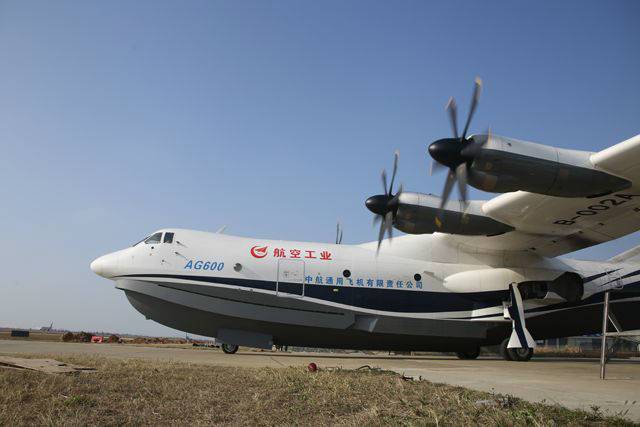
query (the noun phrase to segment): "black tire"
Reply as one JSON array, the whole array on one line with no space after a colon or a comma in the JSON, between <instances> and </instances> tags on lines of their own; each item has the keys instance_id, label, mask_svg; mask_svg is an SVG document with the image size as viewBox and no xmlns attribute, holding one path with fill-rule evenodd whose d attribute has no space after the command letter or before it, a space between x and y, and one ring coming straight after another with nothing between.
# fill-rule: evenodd
<instances>
[{"instance_id":1,"label":"black tire","mask_svg":"<svg viewBox=\"0 0 640 427\"><path fill-rule=\"evenodd\" d=\"M506 338L501 344L499 349L500 351L500 355L504 360L509 361L513 361L512 357L507 346L510 338Z\"/></svg>"},{"instance_id":2,"label":"black tire","mask_svg":"<svg viewBox=\"0 0 640 427\"><path fill-rule=\"evenodd\" d=\"M480 354L480 349L479 347L473 350L461 352L456 352L456 355L459 359L464 360L470 360L477 359Z\"/></svg>"},{"instance_id":3,"label":"black tire","mask_svg":"<svg viewBox=\"0 0 640 427\"><path fill-rule=\"evenodd\" d=\"M239 347L238 345L223 343L221 346L222 349L224 353L229 354L233 354L237 352Z\"/></svg>"},{"instance_id":4,"label":"black tire","mask_svg":"<svg viewBox=\"0 0 640 427\"><path fill-rule=\"evenodd\" d=\"M510 348L512 349L507 349L512 361L524 362L529 361L532 357L535 350L531 348L527 349L521 348Z\"/></svg>"}]
</instances>

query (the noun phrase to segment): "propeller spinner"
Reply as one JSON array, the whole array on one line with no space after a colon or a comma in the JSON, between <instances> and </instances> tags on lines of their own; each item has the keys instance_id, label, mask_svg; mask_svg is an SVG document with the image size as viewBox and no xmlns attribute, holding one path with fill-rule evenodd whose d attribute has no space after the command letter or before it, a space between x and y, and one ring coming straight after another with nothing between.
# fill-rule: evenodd
<instances>
[{"instance_id":1,"label":"propeller spinner","mask_svg":"<svg viewBox=\"0 0 640 427\"><path fill-rule=\"evenodd\" d=\"M402 192L402 184L395 195L393 193L393 186L395 179L398 165L399 151L394 152L394 162L392 175L390 184L387 190L387 179L386 170L383 170L381 175L384 193L370 197L364 202L366 206L374 215L374 223L381 221L378 237L378 252L386 232L391 240L393 236L393 225L397 211L399 199Z\"/></svg>"},{"instance_id":2,"label":"propeller spinner","mask_svg":"<svg viewBox=\"0 0 640 427\"><path fill-rule=\"evenodd\" d=\"M472 118L478 105L482 84L480 78L476 78L470 108L462 135L458 136L457 119L457 105L454 98L450 99L446 107L452 127L454 137L441 139L430 144L428 150L435 163L432 160L431 173L443 167L449 168L441 198L439 213L436 219L436 224L440 226L444 207L448 200L454 185L457 184L461 200L466 206L467 200L467 183L468 169L482 145L466 137Z\"/></svg>"}]
</instances>

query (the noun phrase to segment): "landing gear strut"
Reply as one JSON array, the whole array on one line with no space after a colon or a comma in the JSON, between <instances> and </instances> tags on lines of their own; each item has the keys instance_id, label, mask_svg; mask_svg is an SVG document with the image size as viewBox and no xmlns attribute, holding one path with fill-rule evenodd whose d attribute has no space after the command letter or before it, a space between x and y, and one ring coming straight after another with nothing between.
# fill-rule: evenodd
<instances>
[{"instance_id":1,"label":"landing gear strut","mask_svg":"<svg viewBox=\"0 0 640 427\"><path fill-rule=\"evenodd\" d=\"M504 304L504 315L505 319L511 319L512 323L512 332L509 338L505 339L500 346L500 354L505 360L518 361L529 361L533 355L536 344L526 327L524 309L522 297L517 283L512 283L509 285L510 295L510 301Z\"/></svg>"},{"instance_id":2,"label":"landing gear strut","mask_svg":"<svg viewBox=\"0 0 640 427\"><path fill-rule=\"evenodd\" d=\"M223 343L221 346L222 349L224 353L229 354L233 354L237 352L239 347L238 345Z\"/></svg>"}]
</instances>

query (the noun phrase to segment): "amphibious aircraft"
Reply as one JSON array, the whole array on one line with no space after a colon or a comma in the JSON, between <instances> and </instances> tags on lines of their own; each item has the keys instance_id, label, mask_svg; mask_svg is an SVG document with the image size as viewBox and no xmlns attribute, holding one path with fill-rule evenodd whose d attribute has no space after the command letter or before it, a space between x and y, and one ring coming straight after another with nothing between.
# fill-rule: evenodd
<instances>
[{"instance_id":1,"label":"amphibious aircraft","mask_svg":"<svg viewBox=\"0 0 640 427\"><path fill-rule=\"evenodd\" d=\"M367 198L366 205L380 223L378 241L356 245L337 244L256 239L175 228L159 229L132 247L102 256L91 263L92 271L113 281L138 311L148 318L178 330L218 338L226 352L235 352L238 345L269 348L274 345L359 349L451 351L461 358L476 358L482 346L499 345L505 360L527 361L532 355L536 340L596 333L601 329L603 292L616 289L611 295L612 311L619 326L625 329L640 328L640 246L600 263L558 257L629 234L640 228L640 134L599 152L568 150L490 134L466 135L480 95L480 81L476 81L469 113L462 134L458 133L456 104L452 99L447 106L454 137L437 140L428 146L434 171L445 167L447 174L442 197L399 190L393 193L398 161L397 153L389 186L384 170L382 176L384 193ZM489 201L466 200L467 185L500 194ZM448 200L454 186L458 187L461 200ZM392 239L393 228L407 234Z\"/></svg>"}]
</instances>

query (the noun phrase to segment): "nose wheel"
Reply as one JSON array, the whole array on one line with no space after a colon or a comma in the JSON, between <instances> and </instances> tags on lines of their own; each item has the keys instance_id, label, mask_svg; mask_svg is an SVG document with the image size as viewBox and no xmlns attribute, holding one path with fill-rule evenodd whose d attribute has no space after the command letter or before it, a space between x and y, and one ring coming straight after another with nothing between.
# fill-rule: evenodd
<instances>
[{"instance_id":1,"label":"nose wheel","mask_svg":"<svg viewBox=\"0 0 640 427\"><path fill-rule=\"evenodd\" d=\"M239 346L238 345L223 343L221 346L222 349L225 354L235 354L238 350Z\"/></svg>"},{"instance_id":2,"label":"nose wheel","mask_svg":"<svg viewBox=\"0 0 640 427\"><path fill-rule=\"evenodd\" d=\"M504 360L511 361L515 361L524 362L529 361L532 357L534 353L534 348L508 348L509 338L507 338L501 343L500 348L500 354Z\"/></svg>"}]
</instances>

